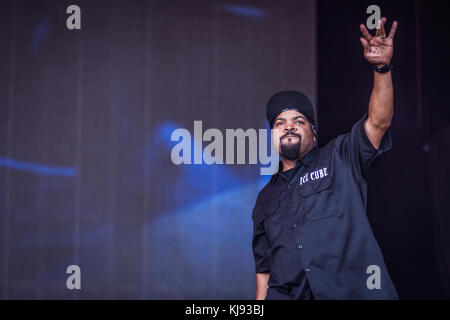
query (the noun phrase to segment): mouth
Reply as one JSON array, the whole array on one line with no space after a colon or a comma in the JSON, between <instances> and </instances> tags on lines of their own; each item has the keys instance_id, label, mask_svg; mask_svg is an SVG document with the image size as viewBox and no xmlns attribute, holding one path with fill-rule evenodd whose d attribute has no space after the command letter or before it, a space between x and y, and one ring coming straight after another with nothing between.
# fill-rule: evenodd
<instances>
[{"instance_id":1,"label":"mouth","mask_svg":"<svg viewBox=\"0 0 450 320\"><path fill-rule=\"evenodd\" d=\"M297 135L290 134L283 136L282 139L289 138L301 138Z\"/></svg>"}]
</instances>

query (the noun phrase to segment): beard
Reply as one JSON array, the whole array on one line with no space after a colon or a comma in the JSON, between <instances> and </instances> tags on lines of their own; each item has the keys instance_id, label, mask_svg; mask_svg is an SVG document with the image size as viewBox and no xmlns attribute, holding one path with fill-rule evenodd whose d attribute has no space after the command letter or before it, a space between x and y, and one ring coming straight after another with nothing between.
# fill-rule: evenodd
<instances>
[{"instance_id":1,"label":"beard","mask_svg":"<svg viewBox=\"0 0 450 320\"><path fill-rule=\"evenodd\" d=\"M296 160L298 159L300 155L301 145L301 136L296 134L290 133L285 134L280 140L281 156L289 160ZM296 143L289 143L282 144L282 139L289 134L298 136L300 140Z\"/></svg>"}]
</instances>

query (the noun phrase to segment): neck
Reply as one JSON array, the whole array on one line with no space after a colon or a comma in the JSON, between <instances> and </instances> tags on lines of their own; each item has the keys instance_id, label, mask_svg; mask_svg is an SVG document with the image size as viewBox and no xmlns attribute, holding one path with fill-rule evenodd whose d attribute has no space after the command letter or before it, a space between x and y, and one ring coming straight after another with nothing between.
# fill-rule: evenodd
<instances>
[{"instance_id":1,"label":"neck","mask_svg":"<svg viewBox=\"0 0 450 320\"><path fill-rule=\"evenodd\" d=\"M290 160L282 157L281 160L283 167L283 171L286 171L291 169L295 167L296 161L297 160Z\"/></svg>"},{"instance_id":2,"label":"neck","mask_svg":"<svg viewBox=\"0 0 450 320\"><path fill-rule=\"evenodd\" d=\"M282 157L281 156L281 160L283 167L283 172L291 169L295 167L296 163L296 161L303 158L310 150L308 150L300 154L300 156L296 159L292 160Z\"/></svg>"}]
</instances>

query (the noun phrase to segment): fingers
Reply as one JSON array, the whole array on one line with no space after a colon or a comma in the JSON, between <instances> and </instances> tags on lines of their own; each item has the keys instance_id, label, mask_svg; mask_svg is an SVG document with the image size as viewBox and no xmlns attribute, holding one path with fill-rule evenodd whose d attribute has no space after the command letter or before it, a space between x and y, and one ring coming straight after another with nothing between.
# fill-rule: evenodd
<instances>
[{"instance_id":1,"label":"fingers","mask_svg":"<svg viewBox=\"0 0 450 320\"><path fill-rule=\"evenodd\" d=\"M397 26L398 26L398 22L396 21L394 21L391 28L388 38L393 39L396 32Z\"/></svg>"},{"instance_id":2,"label":"fingers","mask_svg":"<svg viewBox=\"0 0 450 320\"><path fill-rule=\"evenodd\" d=\"M371 36L366 27L362 24L360 25L360 29L365 40L370 43L374 42L373 39L377 39L376 37L385 36L381 38L386 38L386 36L385 25L387 21L387 17L383 17L383 18L379 20L379 27L376 31L375 37L372 36ZM398 23L397 21L394 21L391 28L389 35L387 38L392 39L394 38L397 29ZM362 45L364 46L363 42L361 41Z\"/></svg>"},{"instance_id":3,"label":"fingers","mask_svg":"<svg viewBox=\"0 0 450 320\"><path fill-rule=\"evenodd\" d=\"M368 41L369 41L373 38L369 33L365 26L362 23L360 26L360 29L364 38Z\"/></svg>"},{"instance_id":4,"label":"fingers","mask_svg":"<svg viewBox=\"0 0 450 320\"><path fill-rule=\"evenodd\" d=\"M366 54L370 53L370 47L368 42L365 38L361 37L360 40L364 50L365 55Z\"/></svg>"},{"instance_id":5,"label":"fingers","mask_svg":"<svg viewBox=\"0 0 450 320\"><path fill-rule=\"evenodd\" d=\"M380 33L381 35L385 35L386 34L385 29L385 27L384 27L387 20L384 16L380 21L379 27L380 29Z\"/></svg>"}]
</instances>

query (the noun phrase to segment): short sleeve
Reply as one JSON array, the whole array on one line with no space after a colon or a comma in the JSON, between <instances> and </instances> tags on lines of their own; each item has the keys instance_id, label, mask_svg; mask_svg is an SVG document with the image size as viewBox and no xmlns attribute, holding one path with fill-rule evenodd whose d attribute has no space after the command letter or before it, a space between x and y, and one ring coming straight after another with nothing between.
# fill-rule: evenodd
<instances>
[{"instance_id":1,"label":"short sleeve","mask_svg":"<svg viewBox=\"0 0 450 320\"><path fill-rule=\"evenodd\" d=\"M261 222L253 220L253 238L252 243L255 265L255 269L256 273L270 272L270 257L269 255L270 243L265 232L264 227Z\"/></svg>"},{"instance_id":2,"label":"short sleeve","mask_svg":"<svg viewBox=\"0 0 450 320\"><path fill-rule=\"evenodd\" d=\"M352 172L359 178L367 179L368 174L368 170L373 161L392 148L392 142L390 133L388 129L382 138L379 148L377 149L373 146L368 137L364 128L364 124L368 116L367 112L360 120L355 123L349 133L339 136L336 140L336 147L339 154L347 166L351 168Z\"/></svg>"}]
</instances>

